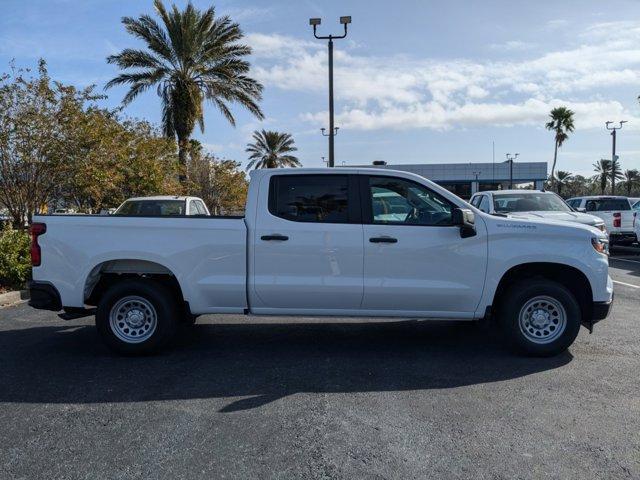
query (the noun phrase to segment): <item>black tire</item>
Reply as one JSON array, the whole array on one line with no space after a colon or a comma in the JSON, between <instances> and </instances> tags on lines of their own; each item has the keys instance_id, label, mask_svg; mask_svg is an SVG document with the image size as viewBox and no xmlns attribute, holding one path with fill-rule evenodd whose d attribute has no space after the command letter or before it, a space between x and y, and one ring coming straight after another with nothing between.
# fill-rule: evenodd
<instances>
[{"instance_id":1,"label":"black tire","mask_svg":"<svg viewBox=\"0 0 640 480\"><path fill-rule=\"evenodd\" d=\"M546 357L558 355L566 350L574 341L578 334L581 323L581 308L574 295L562 284L547 279L530 279L517 282L506 291L501 303L499 314L502 329L510 346L520 353L531 356ZM549 301L547 304L551 313L548 327L534 327L531 323L528 329L525 321L521 329L520 317L521 311L529 302L539 297L549 298L558 303L564 310L565 323L564 328L556 327L553 323L561 313ZM536 335L547 336L547 339L530 339ZM539 311L545 314L544 308ZM550 343L535 343L547 341ZM546 320L540 319L541 324Z\"/></svg>"},{"instance_id":2,"label":"black tire","mask_svg":"<svg viewBox=\"0 0 640 480\"><path fill-rule=\"evenodd\" d=\"M142 279L130 279L117 283L106 291L98 305L96 315L96 327L103 342L112 350L120 354L129 355L145 355L157 352L173 338L178 323L179 315L176 307L177 303L173 292L161 284L152 280ZM142 299L140 311L155 312L155 322L148 331L142 332L142 338L132 339L128 342L122 339L112 326L110 319L112 309L121 302L126 302L127 297L136 297ZM123 329L115 325L115 328L120 330L120 335L124 334ZM134 298L128 300L136 305ZM114 321L118 324L116 315ZM122 323L118 325L125 325L126 332L126 324ZM148 317L154 317L151 313ZM143 327L147 325L145 320Z\"/></svg>"},{"instance_id":3,"label":"black tire","mask_svg":"<svg viewBox=\"0 0 640 480\"><path fill-rule=\"evenodd\" d=\"M190 313L189 312L185 312L182 317L181 321L181 325L187 327L195 326L198 316Z\"/></svg>"}]
</instances>

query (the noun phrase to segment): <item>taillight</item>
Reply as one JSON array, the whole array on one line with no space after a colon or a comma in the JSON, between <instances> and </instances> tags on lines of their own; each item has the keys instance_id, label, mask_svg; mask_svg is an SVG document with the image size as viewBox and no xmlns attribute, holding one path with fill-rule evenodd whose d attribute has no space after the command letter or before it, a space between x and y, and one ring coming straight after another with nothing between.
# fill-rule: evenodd
<instances>
[{"instance_id":1,"label":"taillight","mask_svg":"<svg viewBox=\"0 0 640 480\"><path fill-rule=\"evenodd\" d=\"M31 260L32 266L40 266L41 262L41 249L38 243L38 237L46 232L46 224L42 223L33 223L30 228L31 240L31 245L30 250Z\"/></svg>"},{"instance_id":2,"label":"taillight","mask_svg":"<svg viewBox=\"0 0 640 480\"><path fill-rule=\"evenodd\" d=\"M621 226L621 214L620 212L616 212L614 213L613 214L613 227L620 228Z\"/></svg>"}]
</instances>

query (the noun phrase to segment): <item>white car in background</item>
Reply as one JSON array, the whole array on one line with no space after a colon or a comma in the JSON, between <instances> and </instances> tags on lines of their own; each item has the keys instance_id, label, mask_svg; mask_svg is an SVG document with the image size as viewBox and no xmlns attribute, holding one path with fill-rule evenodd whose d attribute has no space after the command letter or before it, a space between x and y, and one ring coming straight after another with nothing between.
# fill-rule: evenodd
<instances>
[{"instance_id":1,"label":"white car in background","mask_svg":"<svg viewBox=\"0 0 640 480\"><path fill-rule=\"evenodd\" d=\"M572 222L594 227L606 233L605 222L597 216L575 211L560 197L552 192L536 190L496 190L479 192L473 195L470 200L471 204L485 213L496 215L503 215L514 218L533 219L537 218Z\"/></svg>"},{"instance_id":2,"label":"white car in background","mask_svg":"<svg viewBox=\"0 0 640 480\"><path fill-rule=\"evenodd\" d=\"M638 241L638 236L634 228L635 219L637 212L632 209L630 199L623 196L586 196L568 199L567 202L571 207L577 210L586 212L597 216L603 220L608 231L610 244L626 245L630 245Z\"/></svg>"},{"instance_id":3,"label":"white car in background","mask_svg":"<svg viewBox=\"0 0 640 480\"><path fill-rule=\"evenodd\" d=\"M139 197L128 199L120 205L113 215L139 216L210 216L210 213L203 200L197 197L181 196L153 196L151 197Z\"/></svg>"}]
</instances>

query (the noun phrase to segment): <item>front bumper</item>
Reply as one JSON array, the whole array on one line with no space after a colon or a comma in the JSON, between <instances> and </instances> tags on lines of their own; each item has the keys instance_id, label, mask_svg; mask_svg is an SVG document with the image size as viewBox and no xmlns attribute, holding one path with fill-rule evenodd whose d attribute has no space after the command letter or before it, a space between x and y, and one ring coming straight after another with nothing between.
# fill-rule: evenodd
<instances>
[{"instance_id":1,"label":"front bumper","mask_svg":"<svg viewBox=\"0 0 640 480\"><path fill-rule=\"evenodd\" d=\"M599 322L607 318L611 310L613 303L613 294L611 300L603 302L593 302L592 306L591 315L581 323L592 333L594 325Z\"/></svg>"},{"instance_id":2,"label":"front bumper","mask_svg":"<svg viewBox=\"0 0 640 480\"><path fill-rule=\"evenodd\" d=\"M34 281L28 282L28 287L30 294L30 299L28 303L32 308L56 311L58 311L62 309L60 294L54 286L48 283Z\"/></svg>"},{"instance_id":3,"label":"front bumper","mask_svg":"<svg viewBox=\"0 0 640 480\"><path fill-rule=\"evenodd\" d=\"M592 310L592 323L594 324L598 322L607 318L611 310L613 303L613 297L611 301L605 302L594 302Z\"/></svg>"}]
</instances>

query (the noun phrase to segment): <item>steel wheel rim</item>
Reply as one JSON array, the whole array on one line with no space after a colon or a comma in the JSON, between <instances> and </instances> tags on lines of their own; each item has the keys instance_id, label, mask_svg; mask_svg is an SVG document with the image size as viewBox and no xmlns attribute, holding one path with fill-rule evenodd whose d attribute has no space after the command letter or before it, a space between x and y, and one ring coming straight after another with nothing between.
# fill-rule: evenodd
<instances>
[{"instance_id":1,"label":"steel wheel rim","mask_svg":"<svg viewBox=\"0 0 640 480\"><path fill-rule=\"evenodd\" d=\"M554 341L564 333L567 323L567 314L561 302L549 296L537 296L526 302L521 308L518 319L521 332L527 340L537 344L548 344Z\"/></svg>"},{"instance_id":2,"label":"steel wheel rim","mask_svg":"<svg viewBox=\"0 0 640 480\"><path fill-rule=\"evenodd\" d=\"M112 308L109 315L110 327L116 337L126 343L133 344L141 343L149 339L154 333L157 327L157 315L154 306L145 298L138 296L128 296L119 300Z\"/></svg>"}]
</instances>

